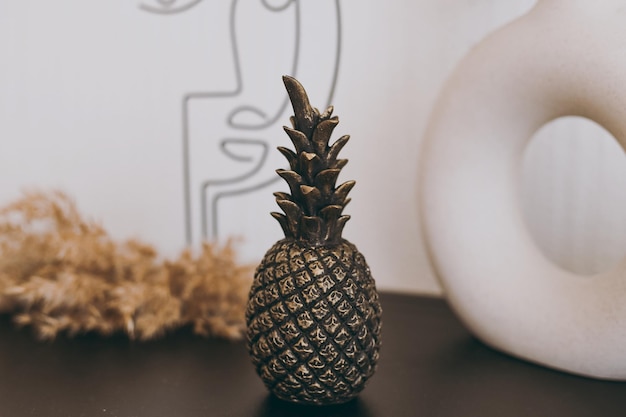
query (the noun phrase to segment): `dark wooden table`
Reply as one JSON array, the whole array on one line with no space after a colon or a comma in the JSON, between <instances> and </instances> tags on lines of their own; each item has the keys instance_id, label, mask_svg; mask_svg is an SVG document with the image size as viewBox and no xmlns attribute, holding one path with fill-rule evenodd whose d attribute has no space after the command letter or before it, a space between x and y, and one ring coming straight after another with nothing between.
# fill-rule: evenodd
<instances>
[{"instance_id":1,"label":"dark wooden table","mask_svg":"<svg viewBox=\"0 0 626 417\"><path fill-rule=\"evenodd\" d=\"M49 417L109 416L130 417L205 417L357 416L380 417L427 416L481 417L530 416L626 416L626 384L592 380L560 373L520 361L494 351L477 341L465 330L442 300L414 296L382 294L384 313L383 347L378 371L358 400L340 406L322 407L305 407L285 403L269 395L253 370L243 344L203 339L182 331L151 343L133 343L122 337L104 339L94 336L84 336L71 340L60 338L52 343L36 342L28 330L15 330L7 317L0 318L0 417L44 416Z\"/></svg>"}]
</instances>

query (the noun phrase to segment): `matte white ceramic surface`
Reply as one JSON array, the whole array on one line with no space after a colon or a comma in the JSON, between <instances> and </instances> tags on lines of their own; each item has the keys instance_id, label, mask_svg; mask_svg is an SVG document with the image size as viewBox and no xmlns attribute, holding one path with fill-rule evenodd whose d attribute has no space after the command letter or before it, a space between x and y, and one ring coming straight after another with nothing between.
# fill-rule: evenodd
<instances>
[{"instance_id":1,"label":"matte white ceramic surface","mask_svg":"<svg viewBox=\"0 0 626 417\"><path fill-rule=\"evenodd\" d=\"M542 125L563 115L579 115L595 121L610 131L624 148L626 144L626 0L540 0L531 12L487 37L464 58L447 83L438 100L426 132L421 164L421 209L426 239L439 279L452 306L471 331L488 344L511 354L558 369L599 378L626 379L626 259L613 269L595 276L580 276L564 270L547 259L533 241L523 218L519 192L522 156L529 140Z\"/></svg>"}]
</instances>

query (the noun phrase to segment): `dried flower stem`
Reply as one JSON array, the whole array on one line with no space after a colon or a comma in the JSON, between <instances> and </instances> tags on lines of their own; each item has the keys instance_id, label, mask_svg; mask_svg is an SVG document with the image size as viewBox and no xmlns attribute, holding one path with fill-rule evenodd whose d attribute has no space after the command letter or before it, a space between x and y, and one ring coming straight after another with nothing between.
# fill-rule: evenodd
<instances>
[{"instance_id":1,"label":"dried flower stem","mask_svg":"<svg viewBox=\"0 0 626 417\"><path fill-rule=\"evenodd\" d=\"M12 313L18 325L31 325L40 339L52 339L60 333L73 334L95 332L105 335L123 331L132 339L147 340L157 337L174 328L190 325L196 334L239 340L245 328L244 312L252 271L251 267L237 264L232 244L220 248L205 242L197 256L187 249L174 261L161 261L154 247L136 240L115 242L99 224L83 220L72 200L61 192L34 192L0 209L0 313Z\"/></svg>"}]
</instances>

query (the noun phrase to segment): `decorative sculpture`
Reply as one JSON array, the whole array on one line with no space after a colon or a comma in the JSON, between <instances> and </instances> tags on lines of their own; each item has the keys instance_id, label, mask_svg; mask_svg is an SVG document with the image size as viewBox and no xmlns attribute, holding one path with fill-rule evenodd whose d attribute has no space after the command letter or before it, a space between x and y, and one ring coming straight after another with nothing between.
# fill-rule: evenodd
<instances>
[{"instance_id":1,"label":"decorative sculpture","mask_svg":"<svg viewBox=\"0 0 626 417\"><path fill-rule=\"evenodd\" d=\"M540 127L559 116L573 115L587 117L602 125L615 136L622 146L626 144L626 57L623 53L623 41L626 31L623 19L625 0L574 1L540 0L531 12L488 37L465 57L449 80L438 100L427 130L422 154L421 205L425 235L437 272L450 304L469 328L486 343L516 356L554 368L597 378L626 379L626 259L613 269L592 277L573 274L550 262L536 246L524 221L519 201L520 166L525 145Z\"/></svg>"},{"instance_id":2,"label":"decorative sculpture","mask_svg":"<svg viewBox=\"0 0 626 417\"><path fill-rule=\"evenodd\" d=\"M269 249L256 271L246 312L248 348L257 371L268 389L281 399L299 403L323 405L346 402L358 394L375 371L380 349L381 309L373 278L363 256L353 244L342 238L342 230L349 216L341 214L348 201L347 195L356 182L351 181L335 186L339 173L348 160L336 158L350 137L346 135L329 145L331 135L338 122L338 117L331 117L333 106L321 113L310 105L306 92L297 80L286 75L283 79L296 115L291 118L292 128L284 128L295 147L295 152L283 147L277 148L288 160L291 169L276 171L288 183L291 194L279 192L274 194L284 214L272 213L282 227L285 237Z\"/></svg>"}]
</instances>

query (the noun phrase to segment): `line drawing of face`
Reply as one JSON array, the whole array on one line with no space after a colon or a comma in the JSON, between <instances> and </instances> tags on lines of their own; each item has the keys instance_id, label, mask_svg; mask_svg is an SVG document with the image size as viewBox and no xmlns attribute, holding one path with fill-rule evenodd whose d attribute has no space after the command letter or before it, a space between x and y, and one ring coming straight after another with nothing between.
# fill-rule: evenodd
<instances>
[{"instance_id":1,"label":"line drawing of face","mask_svg":"<svg viewBox=\"0 0 626 417\"><path fill-rule=\"evenodd\" d=\"M284 142L280 139L282 120L288 120L289 102L285 91L277 99L258 91L259 87L284 75L266 70L275 58L288 62L288 75L310 79L327 92L325 106L329 106L335 93L341 53L341 12L338 0L320 0L308 3L297 0L231 0L229 14L230 45L236 82L235 87L221 91L181 91L181 114L174 116L182 118L181 135L183 159L185 234L186 243L190 244L220 237L220 225L228 219L227 213L220 212L219 202L231 197L250 195L280 180L274 171L285 162L275 162L269 148ZM137 5L140 10L161 17L194 12L204 0L145 0ZM291 42L291 50L277 49L268 30L257 31L241 17L252 13L255 23L280 17L281 27L273 29L285 32L282 38ZM207 171L206 152L220 154L227 169L220 169L220 175ZM248 49L240 47L246 41ZM264 78L267 72L270 79Z\"/></svg>"},{"instance_id":2,"label":"line drawing of face","mask_svg":"<svg viewBox=\"0 0 626 417\"><path fill-rule=\"evenodd\" d=\"M158 14L164 14L164 15L180 13L188 10L194 7L199 4L203 0L189 0L185 1L173 0L153 0L155 4L152 5L144 3L140 4L139 8L145 11Z\"/></svg>"}]
</instances>

